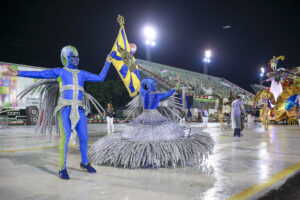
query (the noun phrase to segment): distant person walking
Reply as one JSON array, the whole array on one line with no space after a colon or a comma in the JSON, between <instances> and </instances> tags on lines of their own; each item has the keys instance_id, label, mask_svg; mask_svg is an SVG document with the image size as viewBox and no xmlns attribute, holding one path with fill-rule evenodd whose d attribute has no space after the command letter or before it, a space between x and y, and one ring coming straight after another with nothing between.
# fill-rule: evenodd
<instances>
[{"instance_id":1,"label":"distant person walking","mask_svg":"<svg viewBox=\"0 0 300 200\"><path fill-rule=\"evenodd\" d=\"M203 106L202 112L203 126L203 127L207 127L208 122L208 118L209 114L207 109L204 107Z\"/></svg>"},{"instance_id":2,"label":"distant person walking","mask_svg":"<svg viewBox=\"0 0 300 200\"><path fill-rule=\"evenodd\" d=\"M202 121L201 110L199 107L197 114L197 118L198 122L201 122Z\"/></svg>"},{"instance_id":3,"label":"distant person walking","mask_svg":"<svg viewBox=\"0 0 300 200\"><path fill-rule=\"evenodd\" d=\"M298 107L297 105L298 111L298 124L300 127L300 95L298 95L297 99Z\"/></svg>"},{"instance_id":4,"label":"distant person walking","mask_svg":"<svg viewBox=\"0 0 300 200\"><path fill-rule=\"evenodd\" d=\"M255 117L253 113L254 112L249 112L247 116L247 121L248 129L254 128L254 123Z\"/></svg>"},{"instance_id":5,"label":"distant person walking","mask_svg":"<svg viewBox=\"0 0 300 200\"><path fill-rule=\"evenodd\" d=\"M264 128L267 132L269 125L269 115L271 110L268 105L268 104L267 100L266 102L264 102L263 106L262 110L263 109L262 115L264 127Z\"/></svg>"},{"instance_id":6,"label":"distant person walking","mask_svg":"<svg viewBox=\"0 0 300 200\"><path fill-rule=\"evenodd\" d=\"M106 115L107 124L107 128L108 134L113 133L114 131L113 117L115 113L113 107L111 103L109 103L108 102L107 107L104 114Z\"/></svg>"},{"instance_id":7,"label":"distant person walking","mask_svg":"<svg viewBox=\"0 0 300 200\"><path fill-rule=\"evenodd\" d=\"M180 114L180 118L181 116L180 121L180 125L184 125L186 116L186 114L184 110L185 109L182 109L179 114Z\"/></svg>"},{"instance_id":8,"label":"distant person walking","mask_svg":"<svg viewBox=\"0 0 300 200\"><path fill-rule=\"evenodd\" d=\"M241 116L244 111L244 108L241 99L240 95L235 98L237 99L233 101L231 105L231 115L232 127L234 131L234 135L232 136L236 137L235 136L239 137L244 136L241 133L242 125L242 121Z\"/></svg>"},{"instance_id":9,"label":"distant person walking","mask_svg":"<svg viewBox=\"0 0 300 200\"><path fill-rule=\"evenodd\" d=\"M221 131L225 130L224 118L224 114L221 112L220 111L218 116L220 123Z\"/></svg>"},{"instance_id":10,"label":"distant person walking","mask_svg":"<svg viewBox=\"0 0 300 200\"><path fill-rule=\"evenodd\" d=\"M300 127L300 106L298 106L298 124Z\"/></svg>"}]
</instances>

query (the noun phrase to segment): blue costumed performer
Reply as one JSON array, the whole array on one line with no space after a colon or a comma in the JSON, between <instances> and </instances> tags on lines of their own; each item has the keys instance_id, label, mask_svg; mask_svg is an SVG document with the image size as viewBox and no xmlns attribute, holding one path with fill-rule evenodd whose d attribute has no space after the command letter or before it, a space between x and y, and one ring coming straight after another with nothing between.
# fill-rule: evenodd
<instances>
[{"instance_id":1,"label":"blue costumed performer","mask_svg":"<svg viewBox=\"0 0 300 200\"><path fill-rule=\"evenodd\" d=\"M177 123L168 117L168 113L172 113L172 109L165 110L160 107L170 108L175 106L171 102L167 102L167 107L162 102L174 98L173 93L178 89L179 85L167 92L158 92L156 79L146 78L141 81L140 91L140 95L136 96L129 104L129 110L137 110L142 106L142 113L135 118L125 127L124 131L117 133L108 135L102 138L92 145L89 151L89 156L92 163L99 165L105 165L117 167L132 168L147 168L151 167L155 168L166 167L172 167L199 164L212 152L214 142L208 134L195 131L186 135L184 129Z\"/></svg>"},{"instance_id":2,"label":"blue costumed performer","mask_svg":"<svg viewBox=\"0 0 300 200\"><path fill-rule=\"evenodd\" d=\"M59 170L59 177L63 179L70 179L67 171L66 164L67 150L71 132L76 132L79 139L79 146L82 160L80 164L80 167L90 173L96 173L96 171L89 163L87 154L88 148L88 140L86 112L89 109L87 100L91 101L94 105L97 104L101 107L90 95L84 92L84 81L97 82L103 82L109 70L111 60L110 56L107 57L104 68L99 75L93 74L83 70L79 70L77 67L79 63L79 55L77 49L70 45L63 48L61 52L61 61L65 68L57 68L41 71L17 71L11 68L3 74L8 75L16 75L22 77L41 79L46 79L48 80L41 81L27 89L20 94L22 96L42 85L46 85L43 91L42 109L44 112L44 117L42 125L40 128L45 133L45 125L52 121L52 116L54 116L59 127L59 131L61 136L59 148L60 159ZM49 84L49 81L57 84ZM51 125L48 127L51 133Z\"/></svg>"},{"instance_id":3,"label":"blue costumed performer","mask_svg":"<svg viewBox=\"0 0 300 200\"><path fill-rule=\"evenodd\" d=\"M132 168L152 168L184 166L190 164L200 164L211 153L214 145L213 139L206 133L200 133L189 128L187 130L171 119L181 118L177 113L182 106L178 99L173 95L179 87L179 80L177 86L169 91L157 92L157 83L155 79L149 78L145 78L140 83L139 68L137 65L128 41L124 27L125 21L123 17L119 15L117 20L120 25L120 30L111 52L112 62L124 83L131 97L135 98L128 104L129 116L133 113L137 113L136 117L128 124L123 131L108 135L100 139L91 146L89 150L89 157L91 162L98 165L105 165L117 167Z\"/></svg>"}]
</instances>

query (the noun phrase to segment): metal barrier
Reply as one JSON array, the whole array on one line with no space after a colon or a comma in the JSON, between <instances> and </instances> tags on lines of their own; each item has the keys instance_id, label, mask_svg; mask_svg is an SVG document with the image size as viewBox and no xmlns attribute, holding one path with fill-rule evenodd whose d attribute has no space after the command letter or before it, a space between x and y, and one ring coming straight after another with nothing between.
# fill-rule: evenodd
<instances>
[{"instance_id":1,"label":"metal barrier","mask_svg":"<svg viewBox=\"0 0 300 200\"><path fill-rule=\"evenodd\" d=\"M1 115L0 118L0 129L5 128L9 127L8 126L8 116L4 115Z\"/></svg>"}]
</instances>

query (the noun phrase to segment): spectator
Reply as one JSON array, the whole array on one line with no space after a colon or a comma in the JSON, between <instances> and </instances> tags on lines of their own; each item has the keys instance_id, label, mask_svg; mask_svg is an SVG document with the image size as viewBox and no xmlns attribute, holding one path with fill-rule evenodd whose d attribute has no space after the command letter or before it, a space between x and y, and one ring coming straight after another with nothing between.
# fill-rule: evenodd
<instances>
[{"instance_id":1,"label":"spectator","mask_svg":"<svg viewBox=\"0 0 300 200\"><path fill-rule=\"evenodd\" d=\"M225 125L223 119L224 119L224 115L221 111L218 116L220 123L220 127L222 132L225 128Z\"/></svg>"},{"instance_id":2,"label":"spectator","mask_svg":"<svg viewBox=\"0 0 300 200\"><path fill-rule=\"evenodd\" d=\"M254 118L255 120L254 113L253 112L249 112L247 116L247 119L248 129L253 128L254 128Z\"/></svg>"},{"instance_id":3,"label":"spectator","mask_svg":"<svg viewBox=\"0 0 300 200\"><path fill-rule=\"evenodd\" d=\"M186 114L184 110L185 109L182 109L179 114L180 114L181 119L180 120L180 125L183 125L185 122Z\"/></svg>"},{"instance_id":4,"label":"spectator","mask_svg":"<svg viewBox=\"0 0 300 200\"><path fill-rule=\"evenodd\" d=\"M203 126L203 127L207 127L208 119L208 110L204 107L203 106L202 112Z\"/></svg>"},{"instance_id":5,"label":"spectator","mask_svg":"<svg viewBox=\"0 0 300 200\"><path fill-rule=\"evenodd\" d=\"M300 127L300 107L298 105L298 123Z\"/></svg>"},{"instance_id":6,"label":"spectator","mask_svg":"<svg viewBox=\"0 0 300 200\"><path fill-rule=\"evenodd\" d=\"M240 95L235 98L237 99L233 101L231 105L231 115L232 127L234 131L234 137L236 136L240 137L244 135L242 133L241 135L242 125L242 119L241 117L244 111L244 108L241 99Z\"/></svg>"},{"instance_id":7,"label":"spectator","mask_svg":"<svg viewBox=\"0 0 300 200\"><path fill-rule=\"evenodd\" d=\"M104 113L106 117L107 123L107 128L108 134L113 133L114 131L113 117L115 113L113 107L111 103L109 103L108 102L107 107Z\"/></svg>"},{"instance_id":8,"label":"spectator","mask_svg":"<svg viewBox=\"0 0 300 200\"><path fill-rule=\"evenodd\" d=\"M201 117L202 119L201 114L201 110L198 109L197 116L198 123L199 121L200 123L202 121Z\"/></svg>"}]
</instances>

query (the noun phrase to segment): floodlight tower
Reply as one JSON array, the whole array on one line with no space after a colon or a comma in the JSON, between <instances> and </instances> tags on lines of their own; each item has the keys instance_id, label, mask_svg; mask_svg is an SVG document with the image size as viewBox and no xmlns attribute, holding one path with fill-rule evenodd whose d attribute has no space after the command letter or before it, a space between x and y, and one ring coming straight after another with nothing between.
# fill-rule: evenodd
<instances>
[{"instance_id":1,"label":"floodlight tower","mask_svg":"<svg viewBox=\"0 0 300 200\"><path fill-rule=\"evenodd\" d=\"M208 74L208 70L207 67L208 63L212 62L211 61L211 59L210 59L212 54L210 50L206 50L204 55L205 55L203 60L204 64L204 74Z\"/></svg>"},{"instance_id":2,"label":"floodlight tower","mask_svg":"<svg viewBox=\"0 0 300 200\"><path fill-rule=\"evenodd\" d=\"M150 62L151 60L151 47L155 46L156 44L155 40L156 36L156 30L151 27L148 26L144 28L145 41L146 47L146 60Z\"/></svg>"},{"instance_id":3,"label":"floodlight tower","mask_svg":"<svg viewBox=\"0 0 300 200\"><path fill-rule=\"evenodd\" d=\"M259 69L261 70L260 77L260 85L263 85L263 79L265 71L265 69L266 68L262 67Z\"/></svg>"}]
</instances>

